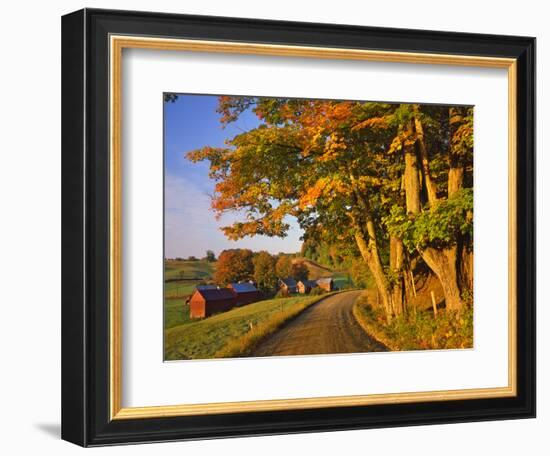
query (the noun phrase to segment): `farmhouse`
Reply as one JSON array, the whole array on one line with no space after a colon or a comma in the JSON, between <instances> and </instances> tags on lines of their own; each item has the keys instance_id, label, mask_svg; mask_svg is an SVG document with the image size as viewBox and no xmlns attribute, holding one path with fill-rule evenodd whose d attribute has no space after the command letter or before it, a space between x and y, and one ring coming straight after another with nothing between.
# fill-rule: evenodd
<instances>
[{"instance_id":1,"label":"farmhouse","mask_svg":"<svg viewBox=\"0 0 550 456\"><path fill-rule=\"evenodd\" d=\"M297 289L300 294L308 294L312 289L317 287L318 286L316 281L312 280L302 280L297 282Z\"/></svg>"},{"instance_id":2,"label":"farmhouse","mask_svg":"<svg viewBox=\"0 0 550 456\"><path fill-rule=\"evenodd\" d=\"M252 283L248 282L242 283L231 283L229 286L230 290L231 288L236 298L236 305L240 306L252 303L258 301L260 298L260 294L257 288Z\"/></svg>"},{"instance_id":3,"label":"farmhouse","mask_svg":"<svg viewBox=\"0 0 550 456\"><path fill-rule=\"evenodd\" d=\"M334 282L332 278L328 277L329 278L321 278L317 280L317 285L324 290L329 292L334 290Z\"/></svg>"},{"instance_id":4,"label":"farmhouse","mask_svg":"<svg viewBox=\"0 0 550 456\"><path fill-rule=\"evenodd\" d=\"M292 293L296 293L297 291L297 286L296 281L292 278L287 278L283 279L279 279L279 288L290 294Z\"/></svg>"},{"instance_id":5,"label":"farmhouse","mask_svg":"<svg viewBox=\"0 0 550 456\"><path fill-rule=\"evenodd\" d=\"M190 316L192 319L208 317L216 313L227 311L235 307L237 300L233 290L226 288L216 288L214 289L196 289L189 301L190 309Z\"/></svg>"}]
</instances>

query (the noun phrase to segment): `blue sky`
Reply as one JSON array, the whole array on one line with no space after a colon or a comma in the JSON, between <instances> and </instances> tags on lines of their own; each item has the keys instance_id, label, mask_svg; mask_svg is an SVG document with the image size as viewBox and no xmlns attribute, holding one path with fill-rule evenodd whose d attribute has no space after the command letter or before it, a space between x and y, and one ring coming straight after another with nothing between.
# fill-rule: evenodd
<instances>
[{"instance_id":1,"label":"blue sky","mask_svg":"<svg viewBox=\"0 0 550 456\"><path fill-rule=\"evenodd\" d=\"M285 252L296 252L300 250L302 232L294 220L288 220L292 227L286 238L272 238L264 236L249 237L236 241L229 241L219 229L240 218L238 213L225 215L218 221L210 207L210 196L213 192L214 183L208 176L209 162L192 163L185 156L186 152L207 145L216 147L223 146L225 140L257 126L259 122L252 113L245 113L235 122L222 129L219 120L220 115L216 112L217 96L201 95L180 95L175 103L165 103L164 108L165 204L165 257L186 257L190 256L203 257L208 249L212 250L218 255L222 250L230 248L249 248L253 250L266 250L272 253Z\"/></svg>"}]
</instances>

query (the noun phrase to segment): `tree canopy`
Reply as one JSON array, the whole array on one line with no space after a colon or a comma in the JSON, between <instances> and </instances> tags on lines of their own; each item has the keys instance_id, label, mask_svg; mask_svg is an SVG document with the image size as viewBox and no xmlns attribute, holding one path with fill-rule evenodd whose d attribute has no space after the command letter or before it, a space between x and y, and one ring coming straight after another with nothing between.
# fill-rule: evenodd
<instances>
[{"instance_id":1,"label":"tree canopy","mask_svg":"<svg viewBox=\"0 0 550 456\"><path fill-rule=\"evenodd\" d=\"M253 252L248 249L229 249L221 252L218 258L217 266L215 272L214 279L216 283L226 285L230 283L238 282L252 279L254 274L253 257Z\"/></svg>"},{"instance_id":2,"label":"tree canopy","mask_svg":"<svg viewBox=\"0 0 550 456\"><path fill-rule=\"evenodd\" d=\"M221 147L206 146L188 153L186 157L195 162L206 160L210 163L210 176L216 183L211 207L218 215L235 210L243 217L222 229L229 239L260 235L284 237L290 228L287 217L295 217L305 233L305 241L338 245L338 255L364 262L375 282L388 318L404 311L405 274L415 261L424 261L441 281L448 309L459 310L465 305L462 295L465 287L471 287L471 261L473 221L473 107L347 101L221 96L218 105L222 126L234 121L244 112L252 111L260 121L259 127L238 134ZM277 275L291 275L291 265L285 269L277 263Z\"/></svg>"}]
</instances>

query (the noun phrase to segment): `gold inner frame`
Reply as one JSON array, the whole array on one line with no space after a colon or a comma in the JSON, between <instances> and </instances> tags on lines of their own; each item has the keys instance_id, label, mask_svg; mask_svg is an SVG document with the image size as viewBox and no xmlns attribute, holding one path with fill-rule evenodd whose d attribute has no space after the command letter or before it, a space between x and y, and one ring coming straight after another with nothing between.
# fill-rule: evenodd
<instances>
[{"instance_id":1,"label":"gold inner frame","mask_svg":"<svg viewBox=\"0 0 550 456\"><path fill-rule=\"evenodd\" d=\"M517 84L516 73L517 63L516 59L457 55L450 55L296 46L175 39L111 35L110 40L110 246L110 409L111 419L127 419L165 417L245 412L319 408L326 407L401 403L506 397L515 396L517 392L517 347L516 324L517 310L516 265L517 258L516 247L516 156ZM507 69L508 75L508 257L508 385L504 387L452 390L289 399L141 407L122 407L121 337L122 319L122 259L121 252L122 218L121 143L122 51L129 48L237 54L247 54L311 58L354 60L499 68Z\"/></svg>"}]
</instances>

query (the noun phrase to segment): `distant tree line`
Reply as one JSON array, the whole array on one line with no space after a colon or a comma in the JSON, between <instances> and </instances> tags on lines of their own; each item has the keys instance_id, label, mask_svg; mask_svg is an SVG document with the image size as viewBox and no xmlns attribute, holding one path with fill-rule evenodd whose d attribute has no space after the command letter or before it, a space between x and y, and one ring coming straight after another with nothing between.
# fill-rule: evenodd
<instances>
[{"instance_id":1,"label":"distant tree line","mask_svg":"<svg viewBox=\"0 0 550 456\"><path fill-rule=\"evenodd\" d=\"M201 260L211 262L215 262L216 258L215 253L211 250L207 250L206 253L205 257L201 258ZM180 261L200 261L198 260L200 259L193 255L191 255L186 258L182 257L176 257L172 259L168 258L167 260Z\"/></svg>"},{"instance_id":2,"label":"distant tree line","mask_svg":"<svg viewBox=\"0 0 550 456\"><path fill-rule=\"evenodd\" d=\"M273 255L266 251L254 252L249 249L229 249L221 252L218 258L214 279L217 284L226 285L230 283L246 281L254 281L259 289L263 291L274 291L277 287L279 278L293 278L296 280L306 280L309 276L309 270L304 262L299 260L293 259L293 255L283 254Z\"/></svg>"}]
</instances>

